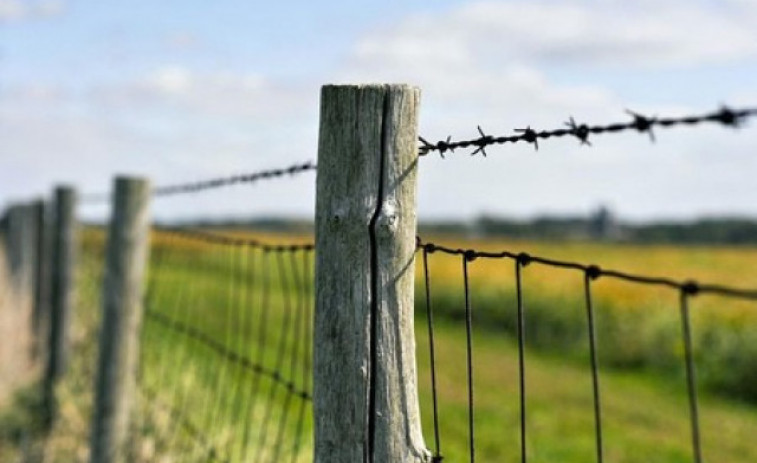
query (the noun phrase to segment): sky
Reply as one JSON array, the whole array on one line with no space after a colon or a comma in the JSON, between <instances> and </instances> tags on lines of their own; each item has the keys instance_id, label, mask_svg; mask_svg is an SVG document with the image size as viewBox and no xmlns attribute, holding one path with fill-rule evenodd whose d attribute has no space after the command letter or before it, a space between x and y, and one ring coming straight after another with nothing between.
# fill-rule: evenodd
<instances>
[{"instance_id":1,"label":"sky","mask_svg":"<svg viewBox=\"0 0 757 463\"><path fill-rule=\"evenodd\" d=\"M626 108L648 115L672 116L709 112L723 105L757 108L757 0L596 0L428 1L412 0L288 2L174 0L114 2L83 0L0 0L0 205L50 194L53 184L69 183L83 195L107 192L115 174L146 176L159 185L287 166L317 158L319 89L324 83L409 83L422 89L419 134L430 140L476 138L478 124L490 134L505 135L520 127L558 128L572 115L578 122L601 123L627 121ZM638 221L732 215L757 217L757 124L753 122L738 130L716 126L658 131L656 144L636 132L593 138L589 148L570 138L543 141L538 152L523 144L491 147L486 158L459 151L444 158L429 155L420 161L418 214L421 219L473 218L482 214L527 218L543 214L585 214L604 204L624 219ZM258 215L313 216L315 176L311 174L192 196L158 199L152 207L157 218L220 218ZM84 218L107 215L106 205L81 205Z\"/></svg>"}]
</instances>

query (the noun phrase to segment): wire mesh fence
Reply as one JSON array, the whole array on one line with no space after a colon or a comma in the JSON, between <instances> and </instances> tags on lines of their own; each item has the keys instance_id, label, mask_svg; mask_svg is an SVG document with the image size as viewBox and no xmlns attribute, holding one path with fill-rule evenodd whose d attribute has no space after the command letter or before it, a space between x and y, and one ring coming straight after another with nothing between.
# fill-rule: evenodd
<instances>
[{"instance_id":1,"label":"wire mesh fence","mask_svg":"<svg viewBox=\"0 0 757 463\"><path fill-rule=\"evenodd\" d=\"M150 451L165 452L183 461L305 461L312 446L311 388L312 244L269 245L257 240L179 229L156 229L153 233L153 249L141 351L143 356L139 384L146 422L151 426Z\"/></svg>"},{"instance_id":2,"label":"wire mesh fence","mask_svg":"<svg viewBox=\"0 0 757 463\"><path fill-rule=\"evenodd\" d=\"M419 356L421 418L432 461L681 461L749 461L757 456L750 439L757 431L757 413L736 411L732 401L757 402L756 290L661 276L643 261L630 272L620 270L630 254L606 260L605 248L584 247L568 255L558 247L542 254L438 244L417 239L415 256L403 264L403 272L418 259L416 316ZM130 454L134 461L310 462L314 446L314 370L315 252L311 237L285 233L151 226L146 288L138 346L139 356ZM57 387L61 415L45 446L63 461L85 461L88 456L95 376L96 339L101 320L103 282L106 278L106 230L91 226L82 229L77 271L77 304L73 321L70 371ZM684 117L654 117L631 113L632 121L600 125L578 124L572 117L566 128L542 132L527 127L514 136L492 137L479 128L480 138L432 143L422 138L413 155L444 154L464 147L484 155L490 145L523 142L535 145L547 138L573 137L588 145L592 135L630 131L646 133L654 140L652 129L715 123L737 128L757 110L723 108L714 112ZM384 223L384 201L397 185L383 186L383 176L394 169L381 165L376 196L366 228L355 233L371 261L366 277L371 326L363 333L371 352L360 373L367 378L367 410L377 410L377 376L400 357L399 353L380 350L375 339L394 314L375 313L386 308L376 296L397 281L380 274L378 246L394 223ZM189 194L316 171L313 162L283 168L156 187L150 199ZM363 417L369 434L396 417L372 416ZM374 435L366 435L365 462L373 461ZM111 194L85 195L85 204L109 202ZM634 249L646 259L665 259L648 250ZM408 398L395 409L409 415ZM380 127L382 149L389 131ZM603 266L582 263L596 258ZM346 216L336 211L334 224Z\"/></svg>"}]
</instances>

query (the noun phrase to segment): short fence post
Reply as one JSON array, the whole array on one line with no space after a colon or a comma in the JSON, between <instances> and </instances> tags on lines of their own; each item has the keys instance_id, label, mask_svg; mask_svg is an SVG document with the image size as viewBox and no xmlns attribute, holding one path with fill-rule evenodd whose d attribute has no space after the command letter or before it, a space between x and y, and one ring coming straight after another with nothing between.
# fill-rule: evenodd
<instances>
[{"instance_id":1,"label":"short fence post","mask_svg":"<svg viewBox=\"0 0 757 463\"><path fill-rule=\"evenodd\" d=\"M34 300L32 319L33 341L32 354L35 359L45 362L46 358L39 359L39 355L48 353L46 347L49 341L46 335L49 331L50 312L49 308L50 270L49 239L50 233L48 217L48 207L44 201L40 200L32 204L34 224L35 255Z\"/></svg>"},{"instance_id":2,"label":"short fence post","mask_svg":"<svg viewBox=\"0 0 757 463\"><path fill-rule=\"evenodd\" d=\"M133 407L139 356L139 334L141 329L146 263L148 256L149 230L149 209L150 187L147 180L133 178L116 178L113 213L109 227L103 295L103 319L100 334L100 349L95 391L95 397L91 435L91 463L113 463L126 461L129 457L128 440Z\"/></svg>"},{"instance_id":3,"label":"short fence post","mask_svg":"<svg viewBox=\"0 0 757 463\"><path fill-rule=\"evenodd\" d=\"M28 204L19 204L14 206L9 210L8 225L8 261L17 303L22 304L28 304L31 300L34 274L33 273L33 256L34 244L32 239L33 231L32 211Z\"/></svg>"},{"instance_id":4,"label":"short fence post","mask_svg":"<svg viewBox=\"0 0 757 463\"><path fill-rule=\"evenodd\" d=\"M54 392L56 382L64 374L67 365L70 315L74 302L74 287L76 248L78 240L75 214L76 200L76 192L72 187L62 186L56 188L54 192L52 229L51 233L50 298L50 313L47 364L44 381L44 394L46 417L46 425L51 426L56 414L56 404Z\"/></svg>"},{"instance_id":5,"label":"short fence post","mask_svg":"<svg viewBox=\"0 0 757 463\"><path fill-rule=\"evenodd\" d=\"M431 460L421 433L418 404L413 321L416 213L417 121L419 90L406 85L323 86L321 97L316 209L316 301L314 355L314 379L315 461L320 463L389 462L422 462Z\"/></svg>"}]
</instances>

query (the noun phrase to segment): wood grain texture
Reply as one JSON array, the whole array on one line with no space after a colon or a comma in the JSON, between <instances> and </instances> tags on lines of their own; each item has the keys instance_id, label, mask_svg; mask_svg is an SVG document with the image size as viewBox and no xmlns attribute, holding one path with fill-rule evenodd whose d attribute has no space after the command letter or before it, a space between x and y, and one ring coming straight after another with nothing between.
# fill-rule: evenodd
<instances>
[{"instance_id":1,"label":"wood grain texture","mask_svg":"<svg viewBox=\"0 0 757 463\"><path fill-rule=\"evenodd\" d=\"M419 462L429 460L421 432L417 400L413 322L413 279L416 219L417 113L419 105L419 90L405 85L368 85L364 86L326 86L322 89L316 208L316 296L314 368L315 462Z\"/></svg>"},{"instance_id":2,"label":"wood grain texture","mask_svg":"<svg viewBox=\"0 0 757 463\"><path fill-rule=\"evenodd\" d=\"M96 382L91 443L91 463L117 463L128 461L131 450L128 446L130 425L134 410L139 352L139 338L142 321L144 290L144 280L149 244L149 211L150 185L145 179L116 178L113 211L108 234L103 300L103 320L100 333L100 350Z\"/></svg>"}]
</instances>

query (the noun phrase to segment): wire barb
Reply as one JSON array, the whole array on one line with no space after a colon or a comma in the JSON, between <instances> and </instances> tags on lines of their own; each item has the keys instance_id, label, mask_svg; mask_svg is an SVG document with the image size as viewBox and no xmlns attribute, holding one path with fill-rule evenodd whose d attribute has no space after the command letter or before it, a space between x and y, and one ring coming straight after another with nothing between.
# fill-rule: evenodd
<instances>
[{"instance_id":1,"label":"wire barb","mask_svg":"<svg viewBox=\"0 0 757 463\"><path fill-rule=\"evenodd\" d=\"M471 155L482 154L487 155L486 148L492 145L523 142L533 144L538 151L538 139L556 138L570 136L578 138L582 145L593 146L589 139L590 135L635 131L648 134L652 142L656 141L654 127L668 127L685 125L690 126L697 125L707 122L712 122L735 128L741 127L749 117L757 116L757 108L734 109L723 104L719 109L713 112L704 114L665 118L645 116L636 112L626 109L625 112L633 118L631 122L622 122L599 125L578 124L572 116L565 124L567 128L562 128L538 131L528 126L524 129L515 129L516 135L508 136L494 136L486 134L478 125L479 137L474 139L453 141L451 136L434 144L420 136L419 156L424 156L437 151L443 159L446 152L453 152L458 148L473 148Z\"/></svg>"},{"instance_id":2,"label":"wire barb","mask_svg":"<svg viewBox=\"0 0 757 463\"><path fill-rule=\"evenodd\" d=\"M651 141L655 143L656 139L653 131L653 127L658 118L654 117L649 118L626 108L625 112L632 116L633 118L632 126L640 133L648 133Z\"/></svg>"},{"instance_id":3,"label":"wire barb","mask_svg":"<svg viewBox=\"0 0 757 463\"><path fill-rule=\"evenodd\" d=\"M590 133L588 125L584 124L577 124L572 115L566 124L569 128L572 135L579 139L581 146L586 145L591 146L592 144L588 140Z\"/></svg>"}]
</instances>

